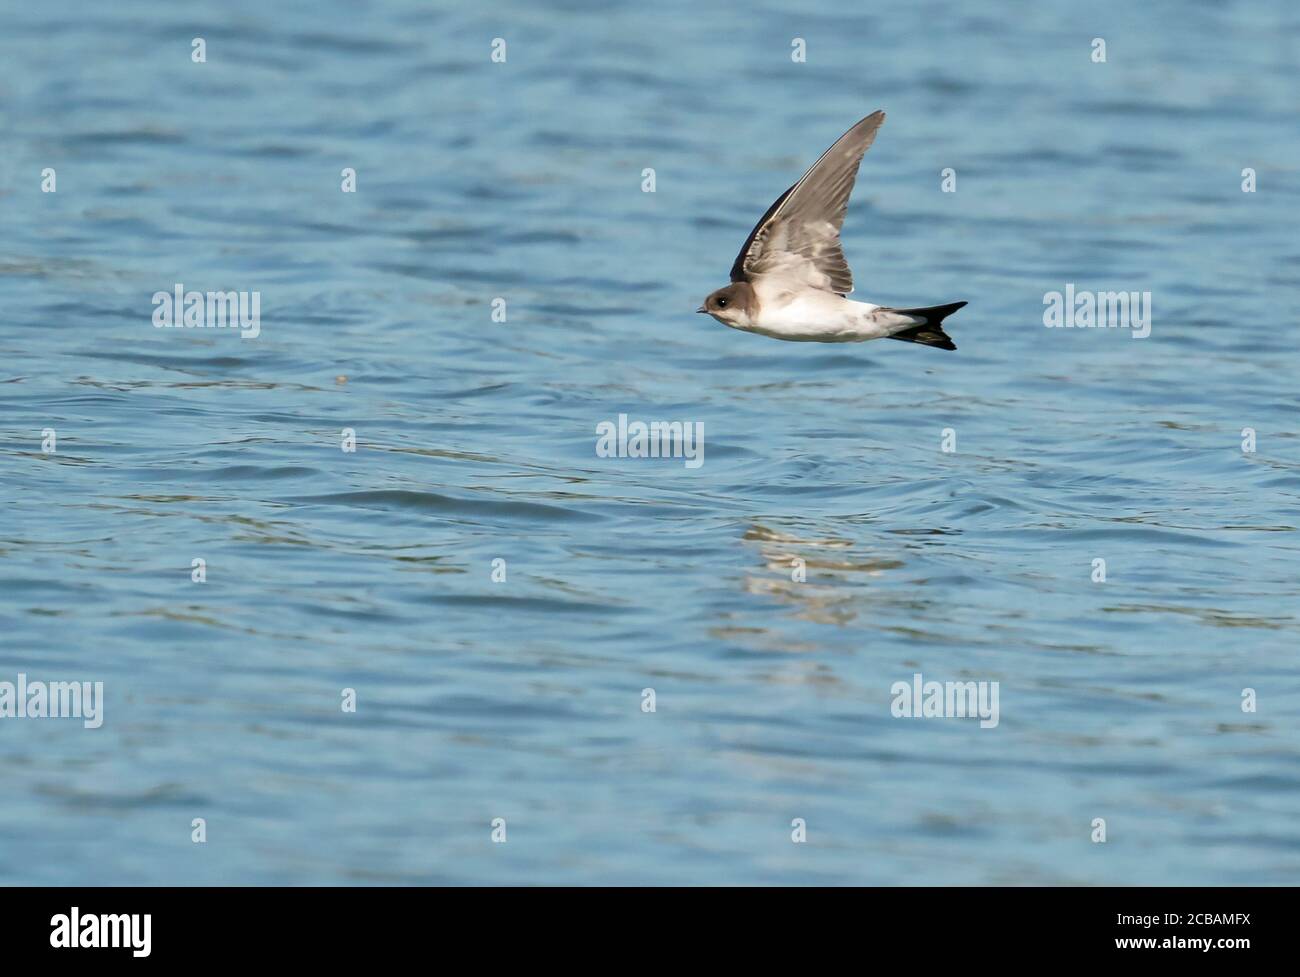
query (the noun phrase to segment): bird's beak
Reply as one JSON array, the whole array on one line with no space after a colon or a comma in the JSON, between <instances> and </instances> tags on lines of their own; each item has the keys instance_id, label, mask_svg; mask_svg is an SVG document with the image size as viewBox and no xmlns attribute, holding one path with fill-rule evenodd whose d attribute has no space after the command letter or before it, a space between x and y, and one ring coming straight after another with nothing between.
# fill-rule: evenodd
<instances>
[{"instance_id":1,"label":"bird's beak","mask_svg":"<svg viewBox=\"0 0 1300 977\"><path fill-rule=\"evenodd\" d=\"M698 308L697 307L696 313L706 313L706 309L702 306Z\"/></svg>"}]
</instances>

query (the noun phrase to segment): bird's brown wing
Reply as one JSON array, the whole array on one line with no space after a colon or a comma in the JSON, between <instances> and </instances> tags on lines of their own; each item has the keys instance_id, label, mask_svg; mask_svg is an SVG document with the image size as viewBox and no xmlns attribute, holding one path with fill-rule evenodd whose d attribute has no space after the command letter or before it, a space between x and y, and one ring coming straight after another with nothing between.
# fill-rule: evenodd
<instances>
[{"instance_id":1,"label":"bird's brown wing","mask_svg":"<svg viewBox=\"0 0 1300 977\"><path fill-rule=\"evenodd\" d=\"M750 281L762 275L775 274L791 277L803 285L845 295L853 290L852 274L843 255L839 236L860 163L886 115L878 110L856 124L827 149L799 181L776 200L748 236L731 269L731 281Z\"/></svg>"}]
</instances>

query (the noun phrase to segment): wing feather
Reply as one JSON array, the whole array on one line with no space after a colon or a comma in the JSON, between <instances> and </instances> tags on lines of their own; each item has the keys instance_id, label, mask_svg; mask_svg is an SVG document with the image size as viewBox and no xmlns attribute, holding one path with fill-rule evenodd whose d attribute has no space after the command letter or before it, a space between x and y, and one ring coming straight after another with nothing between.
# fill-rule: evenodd
<instances>
[{"instance_id":1,"label":"wing feather","mask_svg":"<svg viewBox=\"0 0 1300 977\"><path fill-rule=\"evenodd\" d=\"M774 202L751 232L731 269L731 281L750 281L762 275L777 274L788 276L807 286L845 295L853 290L852 274L843 254L839 237L861 160L871 145L886 115L879 110L858 122L823 153L801 179Z\"/></svg>"}]
</instances>

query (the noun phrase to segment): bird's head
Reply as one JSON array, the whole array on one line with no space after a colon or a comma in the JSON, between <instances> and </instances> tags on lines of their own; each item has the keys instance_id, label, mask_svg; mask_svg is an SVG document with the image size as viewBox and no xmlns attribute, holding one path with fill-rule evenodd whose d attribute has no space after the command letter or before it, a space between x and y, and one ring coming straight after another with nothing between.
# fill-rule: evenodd
<instances>
[{"instance_id":1,"label":"bird's head","mask_svg":"<svg viewBox=\"0 0 1300 977\"><path fill-rule=\"evenodd\" d=\"M743 329L749 326L756 304L752 286L747 281L733 283L710 294L696 312L710 315L718 321L730 327Z\"/></svg>"}]
</instances>

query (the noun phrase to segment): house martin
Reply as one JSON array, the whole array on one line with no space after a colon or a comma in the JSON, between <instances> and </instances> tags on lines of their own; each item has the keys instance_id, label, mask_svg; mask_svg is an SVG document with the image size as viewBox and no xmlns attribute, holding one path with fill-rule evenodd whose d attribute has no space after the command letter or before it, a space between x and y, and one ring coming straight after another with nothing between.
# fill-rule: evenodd
<instances>
[{"instance_id":1,"label":"house martin","mask_svg":"<svg viewBox=\"0 0 1300 977\"><path fill-rule=\"evenodd\" d=\"M945 318L968 303L963 301L934 307L890 308L845 298L853 289L852 275L841 248L840 233L859 166L886 115L878 110L857 123L826 150L798 182L775 201L751 231L730 271L731 284L710 294L698 310L729 327L787 341L826 342L862 342L882 337L949 350L957 348L941 325Z\"/></svg>"}]
</instances>

